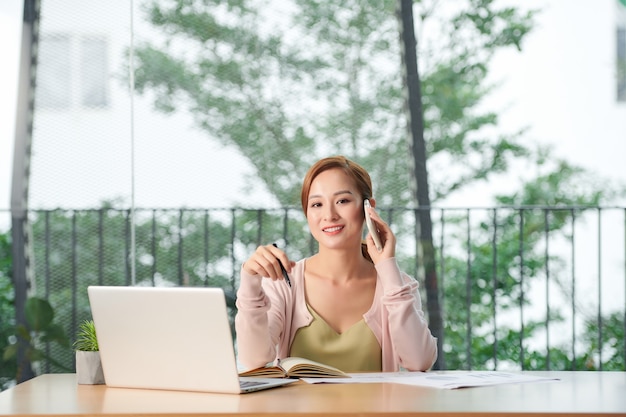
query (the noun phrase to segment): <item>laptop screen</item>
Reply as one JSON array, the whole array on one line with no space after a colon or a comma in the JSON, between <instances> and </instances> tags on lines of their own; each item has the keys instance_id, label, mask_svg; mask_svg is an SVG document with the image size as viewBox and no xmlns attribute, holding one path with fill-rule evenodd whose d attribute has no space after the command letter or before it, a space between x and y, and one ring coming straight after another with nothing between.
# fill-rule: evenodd
<instances>
[{"instance_id":1,"label":"laptop screen","mask_svg":"<svg viewBox=\"0 0 626 417\"><path fill-rule=\"evenodd\" d=\"M132 287L90 286L88 292L92 314L95 323L106 384L110 386L140 388L219 392L239 392L239 381L232 336L223 290L219 288L174 287Z\"/></svg>"}]
</instances>

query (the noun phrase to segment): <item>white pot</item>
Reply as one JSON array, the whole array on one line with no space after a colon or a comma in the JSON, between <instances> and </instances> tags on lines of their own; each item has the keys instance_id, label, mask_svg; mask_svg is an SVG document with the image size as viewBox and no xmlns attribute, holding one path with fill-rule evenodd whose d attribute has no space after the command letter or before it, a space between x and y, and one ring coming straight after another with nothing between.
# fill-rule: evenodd
<instances>
[{"instance_id":1,"label":"white pot","mask_svg":"<svg viewBox=\"0 0 626 417\"><path fill-rule=\"evenodd\" d=\"M101 384L105 384L105 381L99 351L76 351L76 372L78 384L85 384L90 385Z\"/></svg>"}]
</instances>

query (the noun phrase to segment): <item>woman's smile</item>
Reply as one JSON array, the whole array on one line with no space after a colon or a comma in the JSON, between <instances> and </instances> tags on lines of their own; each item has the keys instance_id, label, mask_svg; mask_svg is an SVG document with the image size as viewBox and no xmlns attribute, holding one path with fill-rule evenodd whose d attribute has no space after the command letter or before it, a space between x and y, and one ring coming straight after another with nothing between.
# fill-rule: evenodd
<instances>
[{"instance_id":1,"label":"woman's smile","mask_svg":"<svg viewBox=\"0 0 626 417\"><path fill-rule=\"evenodd\" d=\"M308 203L307 220L313 235L320 244L332 248L360 247L362 236L364 217L362 206L362 199L351 178L341 169L330 169L319 174L313 181L309 192Z\"/></svg>"},{"instance_id":2,"label":"woman's smile","mask_svg":"<svg viewBox=\"0 0 626 417\"><path fill-rule=\"evenodd\" d=\"M329 227L322 229L325 233L330 234L336 234L342 230L343 230L343 226L331 226L333 227Z\"/></svg>"}]
</instances>

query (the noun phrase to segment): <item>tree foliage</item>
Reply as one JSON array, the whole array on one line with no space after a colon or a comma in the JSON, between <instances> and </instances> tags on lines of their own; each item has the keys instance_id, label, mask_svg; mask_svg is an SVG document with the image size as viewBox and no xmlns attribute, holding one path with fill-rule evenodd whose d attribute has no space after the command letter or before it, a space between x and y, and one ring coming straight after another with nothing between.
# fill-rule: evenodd
<instances>
[{"instance_id":1,"label":"tree foliage","mask_svg":"<svg viewBox=\"0 0 626 417\"><path fill-rule=\"evenodd\" d=\"M163 36L161 42L141 42L137 48L136 88L141 93L153 93L155 107L163 112L188 111L194 116L195 124L206 132L208 138L236 148L251 162L259 178L282 205L295 204L304 170L317 159L328 154L341 153L358 160L370 169L377 188L374 193L384 204L402 206L413 203L409 187L411 173L407 149L400 49L394 1L348 1L339 3L325 0L295 2L272 15L263 12L267 4L256 1L204 1L170 0L149 2L145 8L147 19ZM499 9L490 1L473 0L454 7L453 13L446 13L443 6L425 1L415 4L423 27L433 20L440 26L441 41L434 45L427 43L421 49L425 129L431 166L457 164L455 171L446 170L444 175L432 175L433 202L466 185L506 171L511 158L529 155L529 150L519 142L519 133L495 135L488 130L497 124L497 113L477 109L490 87L485 85L490 57L497 49L512 46L520 49L524 36L531 30L533 12L522 13L512 7Z\"/></svg>"},{"instance_id":2,"label":"tree foliage","mask_svg":"<svg viewBox=\"0 0 626 417\"><path fill-rule=\"evenodd\" d=\"M15 320L14 299L14 294L12 280L12 265L11 240L8 233L0 233L0 317L3 317L0 321L0 355L13 341ZM5 360L4 357L0 356L0 390L6 387L14 378L17 372L17 365L16 361L10 360Z\"/></svg>"},{"instance_id":3,"label":"tree foliage","mask_svg":"<svg viewBox=\"0 0 626 417\"><path fill-rule=\"evenodd\" d=\"M583 221L586 207L595 208L612 194L608 188L598 188L595 180L586 172L563 161L546 161L538 167L547 171L545 175L538 175L534 182L525 183L517 193L495 196L499 204L482 215L471 218L469 212L450 216L445 219L448 228L471 233L471 239L463 243L462 236L452 236L452 244L446 250L450 255L444 256L442 276L445 283L444 307L446 320L444 351L449 369L492 369L497 366L513 367L527 369L589 370L602 368L614 370L623 369L624 347L624 327L623 312L610 312L602 319L604 334L601 340L598 335L598 317L585 316L584 323L578 331L585 341L585 348L575 352L572 340L554 342L549 346L539 347L531 343L536 337L565 322L564 305L542 305L532 302L532 288L548 279L553 283L552 290L571 302L572 294L566 290L571 283L571 275L564 262L555 254L546 254L545 239L571 241L573 220ZM531 309L548 309L541 318L520 318ZM600 340L607 341L603 358L599 358ZM559 167L557 174L543 164ZM461 255L453 250L454 245L460 246Z\"/></svg>"},{"instance_id":4,"label":"tree foliage","mask_svg":"<svg viewBox=\"0 0 626 417\"><path fill-rule=\"evenodd\" d=\"M24 348L24 355L30 364L38 364L44 361L55 366L62 371L69 371L70 369L55 359L48 351L47 346L53 344L62 348L69 348L68 339L61 325L55 322L55 311L47 300L39 297L31 297L26 300L25 311L26 325L16 324L13 333L15 336L10 344L7 345L4 349L2 358L3 362L12 363L17 363L18 349L22 344ZM21 380L20 375L21 369L16 366L16 380Z\"/></svg>"}]
</instances>

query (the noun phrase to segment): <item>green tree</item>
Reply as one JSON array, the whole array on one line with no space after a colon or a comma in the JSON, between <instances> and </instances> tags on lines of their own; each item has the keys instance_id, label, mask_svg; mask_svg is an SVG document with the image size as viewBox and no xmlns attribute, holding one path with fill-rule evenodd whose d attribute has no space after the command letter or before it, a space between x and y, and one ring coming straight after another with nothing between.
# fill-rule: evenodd
<instances>
[{"instance_id":1,"label":"green tree","mask_svg":"<svg viewBox=\"0 0 626 417\"><path fill-rule=\"evenodd\" d=\"M315 160L330 153L342 153L359 161L370 169L377 188L375 194L383 205L407 206L413 202L408 184L412 173L407 152L401 78L400 49L394 1L301 1L293 4L271 20L262 20L261 5L254 1L147 1L145 8L147 20L166 36L160 43L138 43L135 86L140 93L155 93L154 107L164 112L187 110L193 115L196 125L206 131L208 138L236 148L252 162L258 177L284 206L294 204L305 169ZM476 110L490 87L484 85L490 58L497 49L509 46L520 47L523 38L530 30L532 13L522 14L511 8L498 10L490 1L468 1L452 17L436 16L437 7L420 1L416 5L423 20L437 18L448 41L424 49L421 56L424 112L428 154L435 164L445 161L459 164L459 174L446 169L445 175L432 175L433 202L470 183L507 170L510 158L527 154L527 150L517 142L520 132L498 136L487 133L486 128L497 125L497 113ZM199 52L191 54L185 52L189 48Z\"/></svg>"},{"instance_id":2,"label":"green tree","mask_svg":"<svg viewBox=\"0 0 626 417\"><path fill-rule=\"evenodd\" d=\"M13 328L15 324L14 291L11 276L12 262L10 233L0 233L0 316L2 319L0 322L0 354L5 351L14 336ZM0 356L0 391L5 388L14 379L17 372L17 362L13 360L7 360L2 356Z\"/></svg>"},{"instance_id":3,"label":"green tree","mask_svg":"<svg viewBox=\"0 0 626 417\"><path fill-rule=\"evenodd\" d=\"M34 291L49 302L54 309L57 320L73 344L80 323L92 317L87 296L87 287L91 285L132 285L130 258L130 210L114 208L112 203L104 203L102 209L77 211L54 210L31 213L33 244ZM211 265L223 263L230 255L230 227L209 218L206 212L189 210L137 211L136 228L136 254L137 258L136 285L216 286L226 288L229 302L232 308L234 297L233 292L232 269L211 268ZM73 368L73 351L64 345L50 345L50 357L67 367ZM61 370L54 362L47 361L45 371L52 372Z\"/></svg>"},{"instance_id":4,"label":"green tree","mask_svg":"<svg viewBox=\"0 0 626 417\"><path fill-rule=\"evenodd\" d=\"M31 297L26 300L25 309L26 325L18 324L14 325L12 343L5 347L3 354L3 361L11 361L17 363L18 349L23 347L25 356L30 364L37 364L43 361L56 366L61 370L66 371L71 370L51 356L48 350L49 345L53 344L68 348L69 344L68 339L60 325L54 321L55 315L54 310L48 301L42 298L36 297ZM23 380L21 373L25 370L17 365L17 372L14 376L17 381Z\"/></svg>"},{"instance_id":5,"label":"green tree","mask_svg":"<svg viewBox=\"0 0 626 417\"><path fill-rule=\"evenodd\" d=\"M587 318L585 325L583 338L590 348L581 358L588 369L600 369L606 371L624 371L626 368L626 336L625 332L626 324L625 312L615 311L607 314L601 318L601 328L597 318ZM589 352L602 352L602 354L590 355Z\"/></svg>"},{"instance_id":6,"label":"green tree","mask_svg":"<svg viewBox=\"0 0 626 417\"><path fill-rule=\"evenodd\" d=\"M546 237L570 239L572 216L579 217L586 207L594 207L613 197L610 190L598 188L594 178L585 171L562 161L550 163L543 161L538 164L540 174L535 181L525 183L520 191L510 195L497 195L497 212L488 213L473 224L471 242L462 246L462 250L470 259L449 255L444 262L446 319L445 346L447 365L452 369L491 369L498 363L513 366L520 364L525 369L583 370L596 369L599 365L595 358L598 349L597 322L594 317L585 317L586 346L575 359L571 354L571 346L566 344L551 346L548 352L529 346L529 342L536 333L545 331L546 323L557 324L563 320L561 306L551 306L550 312L540 320L528 319L522 326L498 325L496 318L531 307L530 288L540 279L545 280L546 263L550 262L550 280L560 283L557 288L564 288L569 276L569 270L564 270L556 257L546 258L542 244ZM623 317L614 314L608 321L611 335L602 340L609 340L611 356L605 358L606 365L617 370L623 357ZM462 214L445 219L451 229L467 227L468 217ZM559 207L584 207L573 209L559 209ZM513 210L508 207L522 207ZM465 308L458 308L460 302Z\"/></svg>"}]
</instances>

